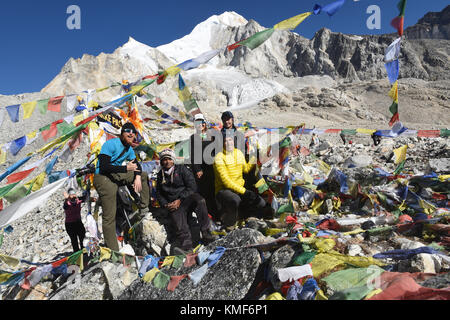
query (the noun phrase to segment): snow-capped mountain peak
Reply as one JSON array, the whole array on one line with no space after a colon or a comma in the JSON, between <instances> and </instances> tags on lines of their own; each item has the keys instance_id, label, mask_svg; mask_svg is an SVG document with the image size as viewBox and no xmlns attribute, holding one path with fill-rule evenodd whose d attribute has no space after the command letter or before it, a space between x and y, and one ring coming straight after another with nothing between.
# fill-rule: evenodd
<instances>
[{"instance_id":1,"label":"snow-capped mountain peak","mask_svg":"<svg viewBox=\"0 0 450 320\"><path fill-rule=\"evenodd\" d=\"M175 63L180 63L186 60L197 57L199 55L207 51L219 48L213 48L211 44L214 36L218 34L220 31L230 27L237 27L247 24L247 20L235 12L225 12L220 15L214 15L195 26L191 33L168 44L162 45L157 47L158 50L165 54L168 58L172 59ZM210 62L214 64L214 60Z\"/></svg>"}]
</instances>

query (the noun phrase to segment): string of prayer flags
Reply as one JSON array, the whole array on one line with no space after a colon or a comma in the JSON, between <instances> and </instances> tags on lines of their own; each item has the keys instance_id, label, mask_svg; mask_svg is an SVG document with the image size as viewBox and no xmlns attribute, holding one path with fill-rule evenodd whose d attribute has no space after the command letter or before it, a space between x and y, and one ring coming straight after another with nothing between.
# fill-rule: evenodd
<instances>
[{"instance_id":1,"label":"string of prayer flags","mask_svg":"<svg viewBox=\"0 0 450 320\"><path fill-rule=\"evenodd\" d=\"M397 5L397 7L399 10L400 11L398 16L394 18L391 22L391 26L397 29L399 37L403 35L404 23L404 19L405 11L407 0L400 0Z\"/></svg>"},{"instance_id":2,"label":"string of prayer flags","mask_svg":"<svg viewBox=\"0 0 450 320\"><path fill-rule=\"evenodd\" d=\"M332 3L326 5L322 7L321 5L317 4L314 5L313 10L314 15L317 15L323 12L327 13L330 17L332 16L344 5L345 1L346 0L339 0Z\"/></svg>"}]
</instances>

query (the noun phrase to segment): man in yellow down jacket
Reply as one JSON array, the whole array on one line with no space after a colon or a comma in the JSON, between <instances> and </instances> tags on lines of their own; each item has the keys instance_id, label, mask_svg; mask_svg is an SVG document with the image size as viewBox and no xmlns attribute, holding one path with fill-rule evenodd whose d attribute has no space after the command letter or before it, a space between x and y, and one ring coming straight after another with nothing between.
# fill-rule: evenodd
<instances>
[{"instance_id":1,"label":"man in yellow down jacket","mask_svg":"<svg viewBox=\"0 0 450 320\"><path fill-rule=\"evenodd\" d=\"M244 154L239 149L235 148L233 136L224 134L223 137L223 151L218 153L215 157L213 166L215 177L215 191L217 207L222 225L228 230L232 230L239 217L239 209L243 210L247 209L256 210L262 209L265 205L265 201L256 193L248 189L244 188L245 182L243 175L253 169L254 165L246 162Z\"/></svg>"}]
</instances>

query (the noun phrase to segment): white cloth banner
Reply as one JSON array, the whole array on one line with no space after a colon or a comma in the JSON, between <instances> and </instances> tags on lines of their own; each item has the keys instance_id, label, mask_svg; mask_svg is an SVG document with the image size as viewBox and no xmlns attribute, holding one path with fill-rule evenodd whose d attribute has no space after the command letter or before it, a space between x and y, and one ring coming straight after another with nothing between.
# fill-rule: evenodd
<instances>
[{"instance_id":1,"label":"white cloth banner","mask_svg":"<svg viewBox=\"0 0 450 320\"><path fill-rule=\"evenodd\" d=\"M5 226L20 218L32 210L39 206L44 204L49 197L66 183L69 177L67 177L50 184L36 192L32 193L28 196L15 202L0 212L0 227Z\"/></svg>"},{"instance_id":2,"label":"white cloth banner","mask_svg":"<svg viewBox=\"0 0 450 320\"><path fill-rule=\"evenodd\" d=\"M66 106L67 112L71 112L75 109L77 102L77 95L70 95L65 98L67 98L66 102Z\"/></svg>"},{"instance_id":3,"label":"white cloth banner","mask_svg":"<svg viewBox=\"0 0 450 320\"><path fill-rule=\"evenodd\" d=\"M385 62L390 62L399 58L401 46L401 38L402 37L398 38L392 42L386 50L385 53Z\"/></svg>"},{"instance_id":4,"label":"white cloth banner","mask_svg":"<svg viewBox=\"0 0 450 320\"><path fill-rule=\"evenodd\" d=\"M278 276L280 281L282 282L289 281L293 281L306 276L311 276L313 275L312 270L310 264L305 264L307 265L297 266L291 267L278 269Z\"/></svg>"}]
</instances>

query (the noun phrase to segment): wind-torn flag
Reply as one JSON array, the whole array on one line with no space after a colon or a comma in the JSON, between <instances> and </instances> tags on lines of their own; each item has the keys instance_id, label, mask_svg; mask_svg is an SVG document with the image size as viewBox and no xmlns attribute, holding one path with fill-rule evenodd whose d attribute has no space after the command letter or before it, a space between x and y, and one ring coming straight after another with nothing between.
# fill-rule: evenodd
<instances>
[{"instance_id":1,"label":"wind-torn flag","mask_svg":"<svg viewBox=\"0 0 450 320\"><path fill-rule=\"evenodd\" d=\"M294 29L308 17L313 13L311 12L306 12L293 17L282 21L275 25L274 24L274 29L281 30L292 30Z\"/></svg>"},{"instance_id":2,"label":"wind-torn flag","mask_svg":"<svg viewBox=\"0 0 450 320\"><path fill-rule=\"evenodd\" d=\"M321 14L319 13L323 12L327 13L330 17L336 13L343 5L345 2L345 0L339 0L329 4L322 7L321 5L317 4L313 7L313 13L316 15Z\"/></svg>"},{"instance_id":3,"label":"wind-torn flag","mask_svg":"<svg viewBox=\"0 0 450 320\"><path fill-rule=\"evenodd\" d=\"M400 12L398 16L394 18L391 22L391 26L397 29L399 36L402 36L403 34L404 23L404 19L406 4L407 0L400 0L397 5L397 9L398 8Z\"/></svg>"},{"instance_id":4,"label":"wind-torn flag","mask_svg":"<svg viewBox=\"0 0 450 320\"><path fill-rule=\"evenodd\" d=\"M66 103L66 108L67 112L71 112L75 109L77 102L77 96L78 95L75 94L67 96ZM105 89L109 88L107 87L108 88L103 88Z\"/></svg>"},{"instance_id":5,"label":"wind-torn flag","mask_svg":"<svg viewBox=\"0 0 450 320\"><path fill-rule=\"evenodd\" d=\"M18 122L19 120L19 109L20 105L13 105L11 106L7 106L6 109L9 115L12 122Z\"/></svg>"},{"instance_id":6,"label":"wind-torn flag","mask_svg":"<svg viewBox=\"0 0 450 320\"><path fill-rule=\"evenodd\" d=\"M48 103L47 110L55 112L60 112L61 110L61 104L64 97L65 96L60 96L58 97L54 97L49 99Z\"/></svg>"},{"instance_id":7,"label":"wind-torn flag","mask_svg":"<svg viewBox=\"0 0 450 320\"><path fill-rule=\"evenodd\" d=\"M398 81L395 81L395 82L392 87L390 91L389 92L389 97L391 97L393 101L398 103Z\"/></svg>"}]
</instances>

